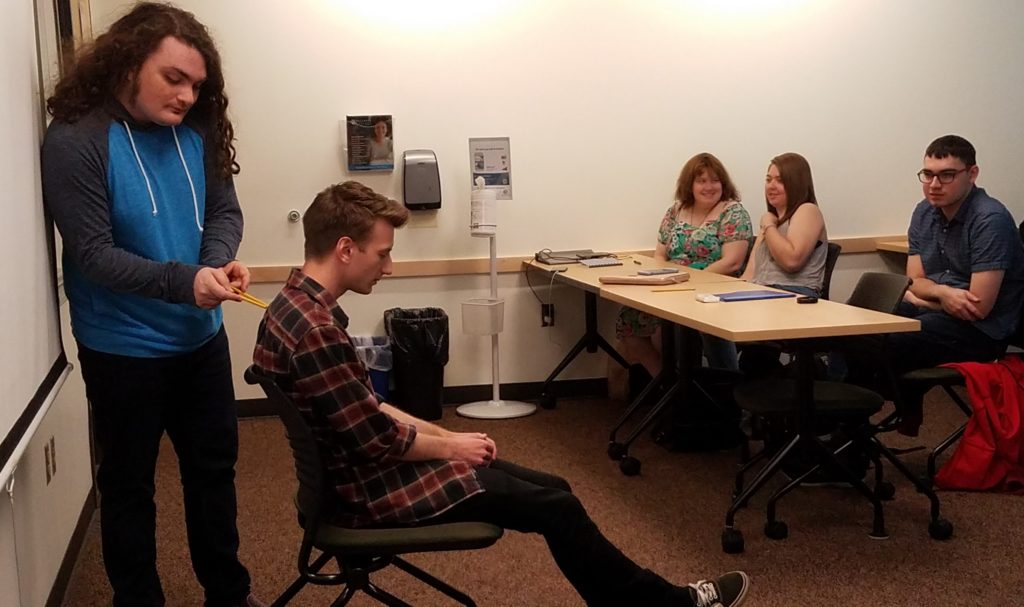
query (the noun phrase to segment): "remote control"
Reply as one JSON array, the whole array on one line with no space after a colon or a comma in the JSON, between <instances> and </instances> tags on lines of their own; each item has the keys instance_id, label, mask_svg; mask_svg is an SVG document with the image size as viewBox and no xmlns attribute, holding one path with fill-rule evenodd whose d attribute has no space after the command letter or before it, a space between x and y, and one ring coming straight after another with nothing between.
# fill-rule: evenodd
<instances>
[{"instance_id":1,"label":"remote control","mask_svg":"<svg viewBox=\"0 0 1024 607\"><path fill-rule=\"evenodd\" d=\"M643 276L657 275L670 274L678 273L679 269L667 268L654 268L648 269L638 270L637 274Z\"/></svg>"}]
</instances>

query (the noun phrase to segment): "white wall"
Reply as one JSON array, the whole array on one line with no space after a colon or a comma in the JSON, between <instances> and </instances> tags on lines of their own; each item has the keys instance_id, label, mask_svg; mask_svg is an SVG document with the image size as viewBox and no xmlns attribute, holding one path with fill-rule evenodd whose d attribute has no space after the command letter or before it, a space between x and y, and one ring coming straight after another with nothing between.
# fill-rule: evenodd
<instances>
[{"instance_id":1,"label":"white wall","mask_svg":"<svg viewBox=\"0 0 1024 607\"><path fill-rule=\"evenodd\" d=\"M1024 218L1024 172L1019 171L1024 83L1016 74L1024 56L1024 2L997 0L966 4L955 0L761 0L649 0L645 2L565 0L420 1L298 0L293 2L180 0L211 28L223 55L242 171L237 183L247 222L240 258L252 265L294 264L301 260L301 228L284 220L289 208L304 209L319 189L346 178L340 123L347 114L393 113L396 149L431 148L439 155L444 203L441 211L420 213L398 237L396 260L487 256L487 244L468 232L469 179L467 137L511 136L514 201L500 203L498 255L527 255L542 247L622 250L653 247L656 225L670 200L679 167L694 152L712 151L728 165L756 222L762 208L761 181L771 156L797 150L809 158L831 237L902 233L921 189L914 176L926 143L948 131L965 135L978 147L982 184ZM489 383L485 339L459 337L459 301L486 293L485 279L457 277L385 281L372 298L343 300L360 333L378 327L384 307L441 305L453 316L453 358L447 370L448 385ZM503 276L501 287L508 304L503 346L502 381L542 380L580 327L578 294L559 295L559 326L541 331L538 306L520 276ZM239 371L248 361L258 313L231 308L226 315ZM95 31L103 31L126 0L92 0ZM354 176L400 199L400 172ZM582 376L601 375L604 363L592 356L571 370ZM267 285L256 291L270 298L280 285ZM240 386L242 397L259 393Z\"/></svg>"}]
</instances>

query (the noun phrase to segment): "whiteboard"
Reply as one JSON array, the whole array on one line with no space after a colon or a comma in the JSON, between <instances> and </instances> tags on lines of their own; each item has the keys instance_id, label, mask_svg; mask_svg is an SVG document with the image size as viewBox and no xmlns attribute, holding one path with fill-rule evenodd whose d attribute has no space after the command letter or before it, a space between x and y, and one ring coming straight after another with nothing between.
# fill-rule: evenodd
<instances>
[{"instance_id":1,"label":"whiteboard","mask_svg":"<svg viewBox=\"0 0 1024 607\"><path fill-rule=\"evenodd\" d=\"M0 308L0 469L9 470L18 447L30 438L28 429L43 411L43 406L67 366L62 346L58 310L53 229L44 215L40 177L40 149L43 124L34 8L32 0L17 0L5 3L0 24L0 185L0 265L0 282L5 288L4 301Z\"/></svg>"}]
</instances>

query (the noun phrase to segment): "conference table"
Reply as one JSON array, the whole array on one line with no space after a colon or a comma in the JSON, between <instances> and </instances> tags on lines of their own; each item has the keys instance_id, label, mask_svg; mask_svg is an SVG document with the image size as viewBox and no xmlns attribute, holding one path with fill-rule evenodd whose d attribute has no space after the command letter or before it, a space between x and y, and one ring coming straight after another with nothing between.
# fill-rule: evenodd
<instances>
[{"instance_id":1,"label":"conference table","mask_svg":"<svg viewBox=\"0 0 1024 607\"><path fill-rule=\"evenodd\" d=\"M646 290L656 289L660 293L673 293L692 292L697 286L712 283L734 283L743 282L736 278L700 270L684 268L677 264L638 254L633 254L620 257L621 266L587 267L578 263L549 265L532 260L524 261L524 270L542 273L559 283L574 287L582 291L584 298L584 333L545 379L538 402L543 408L550 409L555 407L557 398L552 388L552 384L562 372L584 349L591 354L601 349L625 369L630 365L607 340L599 333L597 325L597 303L603 287L599 279L604 276L622 276L635 275L639 269L669 268L689 272L689 279L683 283L658 287L633 285Z\"/></svg>"},{"instance_id":2,"label":"conference table","mask_svg":"<svg viewBox=\"0 0 1024 607\"><path fill-rule=\"evenodd\" d=\"M673 361L674 383L666 393L671 397L681 393L683 402L690 402L687 391L692 385L692 354L688 351L695 344L698 331L735 342L783 341L795 348L797 413L797 430L784 447L764 465L749 485L735 495L726 516L726 524L722 539L723 549L729 552L742 552L743 536L733 525L736 512L780 470L783 461L789 454L799 452L811 454L819 464L827 464L844 469L835 452L823 443L815 431L814 376L814 359L819 339L918 331L921 324L916 320L825 300L810 304L799 304L796 297L708 303L700 302L693 292L667 293L654 291L646 287L617 285L601 288L600 297L641 310L683 328L682 352ZM884 537L880 497L861 480L850 475L851 484L872 503L875 511L874 537ZM707 289L714 294L756 290L779 291L743 281L698 285L697 292ZM613 439L609 447L609 456L623 458L619 464L628 463L628 441L636 437L634 433L621 449ZM622 471L629 473L633 469L627 465ZM774 498L768 504L773 508ZM667 374L669 363L665 362Z\"/></svg>"},{"instance_id":3,"label":"conference table","mask_svg":"<svg viewBox=\"0 0 1024 607\"><path fill-rule=\"evenodd\" d=\"M666 329L662 331L664 363L662 371L632 403L626 416L651 396L660 394L658 402L626 440L617 442L615 433L626 417L613 428L608 450L609 456L620 461L624 474L637 474L640 464L628 455L628 446L663 407L675 401L690 402L694 365L698 363L693 352L701 332L738 343L766 341L785 341L796 349L798 411L797 432L785 450L769 461L748 486L734 498L726 518L726 530L731 531L734 513L777 472L786 454L799 447L816 454L818 459L842 467L835 455L814 433L814 355L818 339L919 331L920 321L821 299L812 304L799 304L796 297L707 303L697 300L697 293L717 294L756 290L776 290L730 277L688 268L690 280L672 286L658 287L646 285L604 285L599 280L601 276L633 274L643 267L679 266L636 255L621 266L590 268L571 266L557 272L553 280L575 286L590 294L594 307L598 298L637 309L663 320ZM881 511L878 498L860 479L852 484L874 504L877 513ZM680 351L676 352L670 326L681 327ZM549 381L568 363L569 357L553 373Z\"/></svg>"}]
</instances>

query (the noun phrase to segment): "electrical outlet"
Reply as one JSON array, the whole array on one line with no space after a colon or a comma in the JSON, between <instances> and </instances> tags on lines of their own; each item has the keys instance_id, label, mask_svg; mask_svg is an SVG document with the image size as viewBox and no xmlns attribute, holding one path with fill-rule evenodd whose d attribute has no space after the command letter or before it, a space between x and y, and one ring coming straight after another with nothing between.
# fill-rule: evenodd
<instances>
[{"instance_id":1,"label":"electrical outlet","mask_svg":"<svg viewBox=\"0 0 1024 607\"><path fill-rule=\"evenodd\" d=\"M541 305L542 327L549 327L554 325L554 303L542 303Z\"/></svg>"}]
</instances>

